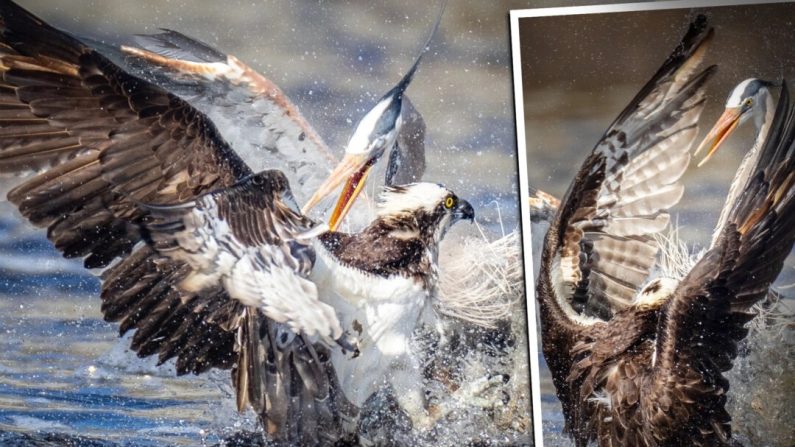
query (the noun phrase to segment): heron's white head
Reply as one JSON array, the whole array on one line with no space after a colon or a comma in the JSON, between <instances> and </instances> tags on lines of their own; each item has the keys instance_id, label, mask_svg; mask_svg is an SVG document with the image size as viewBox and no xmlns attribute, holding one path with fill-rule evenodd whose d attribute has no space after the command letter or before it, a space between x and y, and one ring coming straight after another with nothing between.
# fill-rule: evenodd
<instances>
[{"instance_id":1,"label":"heron's white head","mask_svg":"<svg viewBox=\"0 0 795 447\"><path fill-rule=\"evenodd\" d=\"M698 154L705 147L709 147L706 155L697 166L701 166L708 161L720 146L739 125L745 123L750 117L754 118L757 129L761 128L767 114L773 107L769 89L774 83L754 78L750 78L743 81L734 88L727 99L724 112L696 150L694 154Z\"/></svg>"},{"instance_id":2,"label":"heron's white head","mask_svg":"<svg viewBox=\"0 0 795 447\"><path fill-rule=\"evenodd\" d=\"M379 101L358 123L345 149L344 157L310 199L301 211L305 213L318 204L321 200L329 195L345 180L344 185L329 221L329 226L332 231L336 229L362 190L372 166L380 159L387 150L395 146L401 125L402 91L398 91L396 87L382 97Z\"/></svg>"}]
</instances>

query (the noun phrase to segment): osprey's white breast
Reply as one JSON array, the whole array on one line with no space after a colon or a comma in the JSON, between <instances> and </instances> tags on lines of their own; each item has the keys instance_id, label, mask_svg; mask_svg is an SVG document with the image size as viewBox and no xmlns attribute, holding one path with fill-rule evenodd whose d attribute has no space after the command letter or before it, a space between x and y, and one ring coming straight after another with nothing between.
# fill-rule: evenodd
<instances>
[{"instance_id":1,"label":"osprey's white breast","mask_svg":"<svg viewBox=\"0 0 795 447\"><path fill-rule=\"evenodd\" d=\"M402 371L414 364L409 349L409 342L424 307L429 300L429 294L420 281L398 275L387 277L372 274L343 265L332 256L320 243L316 242L317 259L310 279L317 285L320 300L335 308L342 327L358 339L360 355L353 359L334 349L332 356L332 361L346 396L356 405L361 405L381 384L394 383L393 371Z\"/></svg>"}]
</instances>

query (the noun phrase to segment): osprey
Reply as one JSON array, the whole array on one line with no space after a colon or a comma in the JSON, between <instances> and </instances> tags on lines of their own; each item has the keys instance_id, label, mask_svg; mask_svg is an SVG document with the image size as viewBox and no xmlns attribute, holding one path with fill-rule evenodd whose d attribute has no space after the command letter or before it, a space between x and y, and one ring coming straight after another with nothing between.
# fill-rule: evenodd
<instances>
[{"instance_id":1,"label":"osprey","mask_svg":"<svg viewBox=\"0 0 795 447\"><path fill-rule=\"evenodd\" d=\"M725 406L728 383L724 376L737 354L737 344L748 332L744 326L753 316L749 308L767 294L795 240L793 189L795 122L785 93L782 97L771 128L745 173L738 173L737 194L729 196L713 245L683 277L649 276L659 249L655 236L668 225L668 209L679 201L683 190L679 180L691 160L688 151L697 134L697 122L704 103L705 84L715 71L715 66L696 72L712 33L703 17L698 17L670 57L609 128L584 163L565 196L545 240L537 292L539 302L543 349L565 415L566 431L580 447L595 441L602 446L623 445L731 445L731 425Z\"/></svg>"},{"instance_id":2,"label":"osprey","mask_svg":"<svg viewBox=\"0 0 795 447\"><path fill-rule=\"evenodd\" d=\"M98 44L106 54L47 24L11 2L0 3L0 173L39 172L9 192L8 198L32 224L47 228L47 236L66 257L84 259L85 268L102 269L102 311L107 321L121 322L120 333L135 329L131 347L142 357L156 355L161 363L175 358L178 374L201 373L213 367L231 369L239 408L254 407L272 437L310 444L328 444L346 436L345 423L356 416L357 408L382 382L394 386L399 402L417 426L427 427L433 418L418 386L421 370L409 354L407 343L421 313L436 296L438 244L452 225L463 219L474 220L473 206L442 185L421 182L387 188L380 200L376 218L358 234L332 233L300 212L288 178L307 188L322 181L320 163L332 159L324 144L278 88L240 61L172 31L142 39L152 49L116 49ZM237 151L251 154L263 146L273 158L260 162L280 169L253 170ZM404 98L401 113L415 130L422 122ZM400 165L399 175L421 175L422 163ZM212 100L225 97L242 99L233 103ZM411 140L398 129L396 139Z\"/></svg>"}]
</instances>

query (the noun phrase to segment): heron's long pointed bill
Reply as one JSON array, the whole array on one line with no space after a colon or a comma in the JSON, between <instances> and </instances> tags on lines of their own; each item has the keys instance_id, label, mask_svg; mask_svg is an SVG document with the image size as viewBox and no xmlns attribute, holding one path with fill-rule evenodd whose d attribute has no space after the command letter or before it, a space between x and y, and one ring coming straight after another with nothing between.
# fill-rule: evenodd
<instances>
[{"instance_id":1,"label":"heron's long pointed bill","mask_svg":"<svg viewBox=\"0 0 795 447\"><path fill-rule=\"evenodd\" d=\"M368 162L347 179L343 188L328 223L330 231L336 231L342 220L347 214L355 200L361 192L365 183L372 166L373 162Z\"/></svg>"},{"instance_id":2,"label":"heron's long pointed bill","mask_svg":"<svg viewBox=\"0 0 795 447\"><path fill-rule=\"evenodd\" d=\"M693 154L696 155L704 148L709 146L708 151L704 158L696 166L700 167L708 161L718 149L721 145L736 128L739 122L741 112L739 108L727 108Z\"/></svg>"},{"instance_id":3,"label":"heron's long pointed bill","mask_svg":"<svg viewBox=\"0 0 795 447\"><path fill-rule=\"evenodd\" d=\"M355 198L359 195L374 161L366 154L359 154L355 155L347 154L334 169L328 177L312 196L302 209L302 213L305 214L331 193L346 179L345 185L342 191L329 223L329 230L334 231L350 208Z\"/></svg>"},{"instance_id":4,"label":"heron's long pointed bill","mask_svg":"<svg viewBox=\"0 0 795 447\"><path fill-rule=\"evenodd\" d=\"M332 193L342 181L349 177L366 164L368 158L364 155L346 155L337 165L322 184L318 188L310 199L306 203L301 210L302 214L306 214L326 197Z\"/></svg>"}]
</instances>

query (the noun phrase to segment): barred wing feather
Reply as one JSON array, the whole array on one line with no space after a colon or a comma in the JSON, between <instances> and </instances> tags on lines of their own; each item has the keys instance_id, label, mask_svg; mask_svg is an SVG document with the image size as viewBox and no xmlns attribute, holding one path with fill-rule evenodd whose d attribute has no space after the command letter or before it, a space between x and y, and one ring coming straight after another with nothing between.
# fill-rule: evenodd
<instances>
[{"instance_id":1,"label":"barred wing feather","mask_svg":"<svg viewBox=\"0 0 795 447\"><path fill-rule=\"evenodd\" d=\"M696 22L678 47L663 66L608 129L584 164L563 201L556 223L556 239L547 241L547 255L553 270L556 298L561 306L569 309L569 318L583 317L579 322L587 322L589 318L608 319L616 312L627 307L648 275L657 253L657 245L653 236L665 228L669 220L668 209L677 203L682 196L683 188L679 181L690 161L689 149L697 133L697 121L704 104L704 86L715 70L714 66L696 74L711 32L704 32L704 22Z\"/></svg>"}]
</instances>

